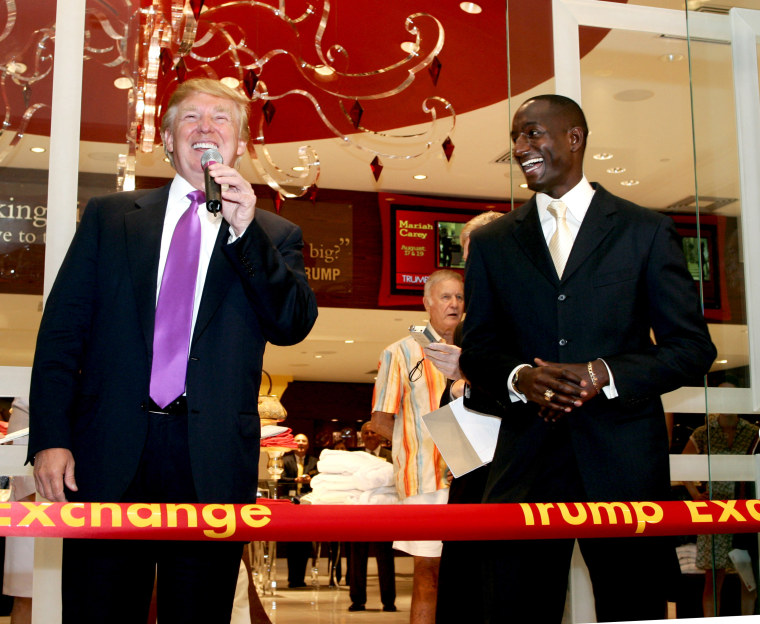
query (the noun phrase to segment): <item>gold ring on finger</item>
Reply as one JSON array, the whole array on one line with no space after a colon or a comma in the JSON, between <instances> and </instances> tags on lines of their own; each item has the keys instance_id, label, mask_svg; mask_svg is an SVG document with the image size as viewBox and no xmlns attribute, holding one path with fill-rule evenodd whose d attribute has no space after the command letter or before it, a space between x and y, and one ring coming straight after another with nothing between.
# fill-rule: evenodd
<instances>
[{"instance_id":1,"label":"gold ring on finger","mask_svg":"<svg viewBox=\"0 0 760 624\"><path fill-rule=\"evenodd\" d=\"M551 401L551 400L555 393L552 389L549 388L548 387L544 393L544 397L545 397L547 401Z\"/></svg>"}]
</instances>

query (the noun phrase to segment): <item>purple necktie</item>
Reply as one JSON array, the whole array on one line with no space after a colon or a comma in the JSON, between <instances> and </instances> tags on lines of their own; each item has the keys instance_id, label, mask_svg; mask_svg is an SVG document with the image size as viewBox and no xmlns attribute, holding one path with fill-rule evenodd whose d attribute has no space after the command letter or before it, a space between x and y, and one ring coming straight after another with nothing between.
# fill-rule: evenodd
<instances>
[{"instance_id":1,"label":"purple necktie","mask_svg":"<svg viewBox=\"0 0 760 624\"><path fill-rule=\"evenodd\" d=\"M164 269L158 301L156 308L150 390L150 396L161 409L184 393L191 332L201 239L200 222L197 209L205 200L205 194L199 190L194 190L187 195L191 202L189 207L180 218L174 230Z\"/></svg>"}]
</instances>

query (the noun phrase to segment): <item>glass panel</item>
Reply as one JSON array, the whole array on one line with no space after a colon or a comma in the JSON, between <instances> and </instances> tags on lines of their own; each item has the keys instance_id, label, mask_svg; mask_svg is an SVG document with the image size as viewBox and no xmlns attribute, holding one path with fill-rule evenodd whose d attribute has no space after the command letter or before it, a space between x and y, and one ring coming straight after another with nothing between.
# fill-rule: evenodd
<instances>
[{"instance_id":1,"label":"glass panel","mask_svg":"<svg viewBox=\"0 0 760 624\"><path fill-rule=\"evenodd\" d=\"M599 180L608 189L639 204L670 214L681 234L689 266L702 291L705 313L720 353L707 381L710 386L749 388L749 358L741 233L739 177L730 46L704 40L688 42L683 38L653 34L612 30L581 62L583 104L591 125L586 173L590 180ZM672 581L678 585L677 617L697 617L714 612L718 604L709 597L720 590L729 550L734 547L734 536L684 537L679 547L682 563L692 554L691 565L682 564L682 575ZM695 400L693 413L668 413L673 453L687 452L747 454L757 442L754 414L740 422L735 414L714 414L723 426L711 437L704 435L705 416ZM729 467L725 480L674 483L674 492L685 499L747 497L749 485L730 480L736 469ZM726 585L721 615L754 613L754 603L732 575ZM581 47L597 29L581 28Z\"/></svg>"},{"instance_id":2,"label":"glass panel","mask_svg":"<svg viewBox=\"0 0 760 624\"><path fill-rule=\"evenodd\" d=\"M0 366L27 367L31 365L34 343L41 316L47 215L47 175L52 83L53 28L55 17L55 1L33 3L0 2L0 99L5 125L0 134L0 271Z\"/></svg>"},{"instance_id":3,"label":"glass panel","mask_svg":"<svg viewBox=\"0 0 760 624\"><path fill-rule=\"evenodd\" d=\"M697 200L691 206L698 214L699 232L685 233L684 243L695 263L700 262L705 313L713 324L715 341L719 349L718 359L707 379L707 386L736 393L733 389L750 387L750 375L742 227L742 212L747 209L741 199L731 45L693 36L688 43L691 68ZM718 500L755 497L754 483L732 478L742 467L728 456L746 456L757 450L759 414L753 414L750 403L731 408L721 395L708 394L707 417L683 416L681 422L689 436L684 448L685 453L709 454L708 478L700 482L685 483L692 498ZM706 569L702 607L705 616L749 615L757 612L756 593L748 588L747 576L734 574L740 566L732 558L740 550L746 559L746 567L755 571L751 574L757 579L757 536L752 534L736 535L697 536L696 561L698 567ZM697 2L693 8L703 11L707 9L707 3Z\"/></svg>"},{"instance_id":4,"label":"glass panel","mask_svg":"<svg viewBox=\"0 0 760 624\"><path fill-rule=\"evenodd\" d=\"M720 254L729 243L729 236L736 244L737 224L735 215L738 189L736 151L715 142L715 134L705 137L704 151L715 154L711 190L711 219L720 221L709 225L710 239L702 242L702 253L696 249L697 220L696 216L690 102L688 48L684 40L631 31L613 30L581 61L583 105L591 128L585 167L587 177L602 184L607 190L639 204L671 215L684 238L685 250L692 259L695 280L700 280L700 265L703 269L706 315L710 322L723 324L717 340L721 342L731 340L732 349L739 352L729 360L745 367L748 361L742 279L731 291L733 307L729 305L724 274L729 270ZM714 86L710 96L724 99L731 107L730 58L724 72L729 77ZM733 277L741 266L735 244L730 268ZM581 41L598 34L599 29L581 28ZM724 345L718 344L722 359L728 359ZM731 125L719 134L734 133ZM721 160L718 154L730 153Z\"/></svg>"},{"instance_id":5,"label":"glass panel","mask_svg":"<svg viewBox=\"0 0 760 624\"><path fill-rule=\"evenodd\" d=\"M87 16L84 46L82 113L80 155L79 206L81 210L91 196L134 187L133 174L127 184L119 181L119 173L123 177L129 151L127 140L130 129L130 102L133 82L130 76L134 66L131 57L139 48L136 44L137 35L140 31L139 6L128 2L115 3L108 0L87 0L86 7Z\"/></svg>"}]
</instances>

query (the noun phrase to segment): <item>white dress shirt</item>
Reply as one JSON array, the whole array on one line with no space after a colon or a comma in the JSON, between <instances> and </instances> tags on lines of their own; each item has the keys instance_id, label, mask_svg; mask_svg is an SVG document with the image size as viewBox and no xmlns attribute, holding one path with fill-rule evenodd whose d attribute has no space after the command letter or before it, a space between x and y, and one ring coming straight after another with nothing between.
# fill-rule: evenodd
<instances>
[{"instance_id":1,"label":"white dress shirt","mask_svg":"<svg viewBox=\"0 0 760 624\"><path fill-rule=\"evenodd\" d=\"M196 189L178 174L176 174L171 184L168 199L161 240L156 297L157 302L167 257L174 230L181 216L188 208L190 201L187 194ZM222 220L221 212L215 215L208 211L204 203L199 205L198 210L201 226L201 245L193 308L192 327L191 333L194 328L210 259Z\"/></svg>"}]
</instances>

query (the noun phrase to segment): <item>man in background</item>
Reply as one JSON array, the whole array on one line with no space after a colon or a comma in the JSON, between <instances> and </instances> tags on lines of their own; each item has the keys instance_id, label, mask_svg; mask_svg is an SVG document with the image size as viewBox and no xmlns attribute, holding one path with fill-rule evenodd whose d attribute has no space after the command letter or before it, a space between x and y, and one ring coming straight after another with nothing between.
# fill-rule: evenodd
<instances>
[{"instance_id":1,"label":"man in background","mask_svg":"<svg viewBox=\"0 0 760 624\"><path fill-rule=\"evenodd\" d=\"M298 497L311 491L310 479L317 474L317 458L307 453L310 445L308 437L304 434L298 434L293 438L298 448L283 455L283 464L282 483L291 483L290 489ZM309 560L314 554L313 542L287 542L288 582L290 588L300 588L306 586L305 579L306 568Z\"/></svg>"},{"instance_id":2,"label":"man in background","mask_svg":"<svg viewBox=\"0 0 760 624\"><path fill-rule=\"evenodd\" d=\"M396 612L395 601L396 592L395 585L395 563L392 542L351 542L348 546L348 581L350 588L351 604L347 610L352 611L364 611L367 598L367 568L369 549L373 547L377 565L382 606L382 610L388 612ZM370 422L365 422L361 428L364 451L392 463L392 455L391 450L382 446L382 436L378 435Z\"/></svg>"},{"instance_id":3,"label":"man in background","mask_svg":"<svg viewBox=\"0 0 760 624\"><path fill-rule=\"evenodd\" d=\"M29 460L33 462L37 491L52 502L76 501L239 504L255 502L260 436L257 402L265 344L290 345L305 339L317 316L316 301L305 275L300 228L277 215L258 209L252 187L232 165L247 151L249 98L213 79L191 79L176 87L161 122L161 136L176 177L165 187L94 198L89 202L48 299L39 331L31 381ZM229 622L243 544L236 542L70 539L63 546L63 623L146 622L156 576L158 621ZM208 164L208 173L221 188L221 213L207 210L202 153L215 148L223 161Z\"/></svg>"},{"instance_id":4,"label":"man in background","mask_svg":"<svg viewBox=\"0 0 760 624\"><path fill-rule=\"evenodd\" d=\"M668 438L660 395L686 384L700 385L716 354L701 311L697 288L687 268L673 222L667 217L614 196L597 184L591 186L582 172L588 129L585 116L574 100L553 94L530 98L517 111L512 122L513 155L535 195L525 205L472 233L465 281L468 306L460 365L469 386L464 402L479 411L501 415L501 427L483 498L486 503L592 502L662 500L670 496ZM484 561L484 623L504 622L505 608L513 621L561 622L574 540L520 540L488 543L490 556ZM597 621L619 621L666 618L667 601L665 576L675 564L673 546L659 538L578 540L593 584Z\"/></svg>"},{"instance_id":5,"label":"man in background","mask_svg":"<svg viewBox=\"0 0 760 624\"><path fill-rule=\"evenodd\" d=\"M391 440L396 488L402 504L446 504L448 491L447 468L421 417L437 408L447 380L425 357L421 345L411 336L407 336L386 348L382 353L374 391L372 425L376 432ZM425 284L423 302L430 318L428 326L436 341L452 342L454 331L462 316L464 305L462 277L452 270L440 270L431 274ZM393 547L414 556L414 577L410 624L432 624L435 620L435 610L439 565L442 545L441 541L395 541Z\"/></svg>"}]
</instances>

